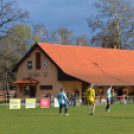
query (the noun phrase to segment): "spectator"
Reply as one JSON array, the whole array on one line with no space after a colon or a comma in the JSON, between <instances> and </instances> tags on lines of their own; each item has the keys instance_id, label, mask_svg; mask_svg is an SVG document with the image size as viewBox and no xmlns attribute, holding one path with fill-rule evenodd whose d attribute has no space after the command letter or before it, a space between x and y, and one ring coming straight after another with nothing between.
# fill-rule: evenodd
<instances>
[{"instance_id":1,"label":"spectator","mask_svg":"<svg viewBox=\"0 0 134 134\"><path fill-rule=\"evenodd\" d=\"M98 95L98 93L95 89L95 100L98 98L96 98Z\"/></svg>"},{"instance_id":2,"label":"spectator","mask_svg":"<svg viewBox=\"0 0 134 134\"><path fill-rule=\"evenodd\" d=\"M114 102L116 102L118 94L117 95L117 90L115 88L114 93Z\"/></svg>"},{"instance_id":3,"label":"spectator","mask_svg":"<svg viewBox=\"0 0 134 134\"><path fill-rule=\"evenodd\" d=\"M101 87L99 91L100 98L100 102L101 104L102 94L102 89Z\"/></svg>"},{"instance_id":4,"label":"spectator","mask_svg":"<svg viewBox=\"0 0 134 134\"><path fill-rule=\"evenodd\" d=\"M111 104L115 103L114 102L114 88L112 88L111 93Z\"/></svg>"},{"instance_id":5,"label":"spectator","mask_svg":"<svg viewBox=\"0 0 134 134\"><path fill-rule=\"evenodd\" d=\"M128 90L126 88L125 93L125 99L127 103L126 104L128 103Z\"/></svg>"},{"instance_id":6,"label":"spectator","mask_svg":"<svg viewBox=\"0 0 134 134\"><path fill-rule=\"evenodd\" d=\"M70 94L68 91L67 96L69 99Z\"/></svg>"},{"instance_id":7,"label":"spectator","mask_svg":"<svg viewBox=\"0 0 134 134\"><path fill-rule=\"evenodd\" d=\"M51 94L48 93L45 97L50 99L50 107L52 102L51 98Z\"/></svg>"},{"instance_id":8,"label":"spectator","mask_svg":"<svg viewBox=\"0 0 134 134\"><path fill-rule=\"evenodd\" d=\"M47 98L51 98L51 94L48 93L45 97Z\"/></svg>"},{"instance_id":9,"label":"spectator","mask_svg":"<svg viewBox=\"0 0 134 134\"><path fill-rule=\"evenodd\" d=\"M81 96L82 99L81 106L84 105L82 106L87 105L86 97L84 91Z\"/></svg>"},{"instance_id":10,"label":"spectator","mask_svg":"<svg viewBox=\"0 0 134 134\"><path fill-rule=\"evenodd\" d=\"M76 104L76 94L73 92L70 96L71 107L72 105L75 106Z\"/></svg>"},{"instance_id":11,"label":"spectator","mask_svg":"<svg viewBox=\"0 0 134 134\"><path fill-rule=\"evenodd\" d=\"M79 92L76 88L75 93L76 94L74 95L79 96Z\"/></svg>"}]
</instances>

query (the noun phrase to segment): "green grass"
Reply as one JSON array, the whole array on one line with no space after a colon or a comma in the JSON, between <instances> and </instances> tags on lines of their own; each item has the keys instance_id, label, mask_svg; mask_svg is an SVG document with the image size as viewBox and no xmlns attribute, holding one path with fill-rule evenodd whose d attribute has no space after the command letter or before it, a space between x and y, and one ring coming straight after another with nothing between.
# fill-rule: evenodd
<instances>
[{"instance_id":1,"label":"green grass","mask_svg":"<svg viewBox=\"0 0 134 134\"><path fill-rule=\"evenodd\" d=\"M114 104L116 105L110 107L111 111L109 113L104 110L106 106L96 106L95 112L96 116L89 116L88 113L88 109L86 106L82 107L69 107L69 116L59 116L58 113L58 108L53 108L43 109L39 108L33 109L25 109L23 108L19 110L10 110L5 108L7 107L0 107L0 134L133 134L134 132L134 105L132 104L125 105L119 104Z\"/></svg>"}]
</instances>

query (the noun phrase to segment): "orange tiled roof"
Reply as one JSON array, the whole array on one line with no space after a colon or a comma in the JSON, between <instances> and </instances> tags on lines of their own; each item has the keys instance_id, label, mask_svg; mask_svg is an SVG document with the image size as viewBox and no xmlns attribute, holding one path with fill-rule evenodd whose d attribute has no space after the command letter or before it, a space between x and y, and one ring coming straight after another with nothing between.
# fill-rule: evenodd
<instances>
[{"instance_id":1,"label":"orange tiled roof","mask_svg":"<svg viewBox=\"0 0 134 134\"><path fill-rule=\"evenodd\" d=\"M104 84L125 85L134 85L134 51L127 50L109 49L90 47L82 46L62 45L51 44L37 43L42 50L63 70L63 72L69 75L77 78L83 81L90 83L94 83L99 85Z\"/></svg>"},{"instance_id":2,"label":"orange tiled roof","mask_svg":"<svg viewBox=\"0 0 134 134\"><path fill-rule=\"evenodd\" d=\"M28 84L35 84L39 83L39 82L31 78L26 78L13 82L15 84L23 84L21 83Z\"/></svg>"}]
</instances>

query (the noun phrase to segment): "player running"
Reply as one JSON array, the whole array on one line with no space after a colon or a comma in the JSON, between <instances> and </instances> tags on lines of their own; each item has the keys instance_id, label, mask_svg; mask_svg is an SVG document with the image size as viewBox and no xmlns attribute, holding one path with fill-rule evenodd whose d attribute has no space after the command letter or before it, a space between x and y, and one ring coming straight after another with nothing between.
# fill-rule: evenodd
<instances>
[{"instance_id":1,"label":"player running","mask_svg":"<svg viewBox=\"0 0 134 134\"><path fill-rule=\"evenodd\" d=\"M91 84L90 85L89 83L88 88L85 93L87 102L89 107L89 115L94 115L95 107L95 90L93 89L94 85L93 83Z\"/></svg>"},{"instance_id":2,"label":"player running","mask_svg":"<svg viewBox=\"0 0 134 134\"><path fill-rule=\"evenodd\" d=\"M59 104L59 115L62 115L62 108L65 107L65 115L69 115L68 112L68 106L66 101L68 101L69 103L69 101L64 91L64 89L61 89L61 92L58 93L57 97Z\"/></svg>"}]
</instances>

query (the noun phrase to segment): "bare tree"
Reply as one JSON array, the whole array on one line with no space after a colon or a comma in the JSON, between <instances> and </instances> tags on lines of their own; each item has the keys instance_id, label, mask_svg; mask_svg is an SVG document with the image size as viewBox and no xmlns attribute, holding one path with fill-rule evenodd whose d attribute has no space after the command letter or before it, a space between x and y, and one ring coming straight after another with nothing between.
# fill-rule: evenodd
<instances>
[{"instance_id":1,"label":"bare tree","mask_svg":"<svg viewBox=\"0 0 134 134\"><path fill-rule=\"evenodd\" d=\"M81 46L90 46L90 41L88 37L89 36L83 35L82 35L76 38L76 45Z\"/></svg>"},{"instance_id":2,"label":"bare tree","mask_svg":"<svg viewBox=\"0 0 134 134\"><path fill-rule=\"evenodd\" d=\"M33 25L33 31L36 36L37 36L37 40L40 42L46 43L44 42L49 42L50 38L49 40L49 33L46 29L44 25L45 24L40 24L38 25Z\"/></svg>"},{"instance_id":3,"label":"bare tree","mask_svg":"<svg viewBox=\"0 0 134 134\"><path fill-rule=\"evenodd\" d=\"M44 24L41 24L37 25L33 25L33 32L36 36L37 37L37 41L45 43L59 44L68 45L72 45L74 44L84 46L88 46L90 45L90 41L88 37L89 36L84 35L84 34L78 37L76 37L73 35L73 31L63 27L63 25L57 29L55 30L49 31L45 28Z\"/></svg>"},{"instance_id":4,"label":"bare tree","mask_svg":"<svg viewBox=\"0 0 134 134\"><path fill-rule=\"evenodd\" d=\"M58 30L58 35L60 39L60 44L61 44L65 45L63 44L69 45L73 44L74 34L73 36L73 31L68 30L67 28L63 28L63 26L61 26Z\"/></svg>"},{"instance_id":5,"label":"bare tree","mask_svg":"<svg viewBox=\"0 0 134 134\"><path fill-rule=\"evenodd\" d=\"M29 17L29 13L28 11L24 11L18 7L18 3L17 5L16 0L0 0L0 39L6 36L9 28L11 28L15 22L24 21Z\"/></svg>"},{"instance_id":6,"label":"bare tree","mask_svg":"<svg viewBox=\"0 0 134 134\"><path fill-rule=\"evenodd\" d=\"M73 31L66 29L68 28L63 28L63 26L62 26L59 28L55 30L49 31L47 31L44 25L45 24L41 24L39 25L33 25L34 33L34 35L35 33L37 37L39 42L49 43L60 44L65 44L69 45L69 44L71 45L73 41L74 38Z\"/></svg>"},{"instance_id":7,"label":"bare tree","mask_svg":"<svg viewBox=\"0 0 134 134\"><path fill-rule=\"evenodd\" d=\"M88 20L89 27L92 31L96 33L96 34L92 39L92 43L96 43L100 45L101 46L114 47L112 46L117 45L117 48L122 49L127 49L132 45L134 45L134 42L131 41L134 39L134 12L131 0L99 0L98 2L94 2L94 6L98 9L98 14L94 17L90 17Z\"/></svg>"},{"instance_id":8,"label":"bare tree","mask_svg":"<svg viewBox=\"0 0 134 134\"><path fill-rule=\"evenodd\" d=\"M50 43L55 44L56 43L57 45L60 41L59 42L60 39L58 37L58 31L56 30L52 31L50 33Z\"/></svg>"},{"instance_id":9,"label":"bare tree","mask_svg":"<svg viewBox=\"0 0 134 134\"><path fill-rule=\"evenodd\" d=\"M72 45L74 42L75 36L74 38L73 31L66 29L68 28L63 28L63 26L62 26L57 29L50 32L49 31L50 34L49 35L50 39L49 37L50 41L50 43L59 44L68 45Z\"/></svg>"}]
</instances>

